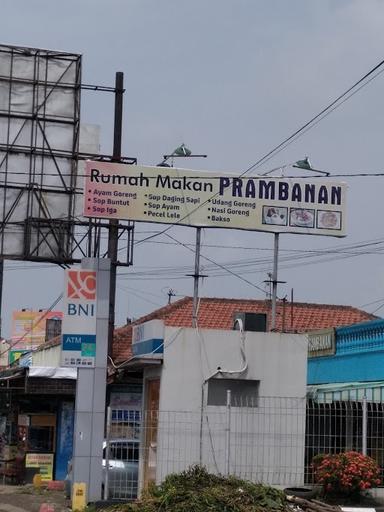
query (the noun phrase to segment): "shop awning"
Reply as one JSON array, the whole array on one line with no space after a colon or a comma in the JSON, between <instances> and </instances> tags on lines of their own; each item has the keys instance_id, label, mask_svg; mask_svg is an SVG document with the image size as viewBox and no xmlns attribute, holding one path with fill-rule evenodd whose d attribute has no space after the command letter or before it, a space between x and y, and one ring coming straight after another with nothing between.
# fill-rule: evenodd
<instances>
[{"instance_id":1,"label":"shop awning","mask_svg":"<svg viewBox=\"0 0 384 512\"><path fill-rule=\"evenodd\" d=\"M364 396L369 402L380 402L384 401L384 381L374 381L370 382L358 382L336 383L313 385L307 385L307 397L318 402L350 401L358 401L363 400Z\"/></svg>"},{"instance_id":2,"label":"shop awning","mask_svg":"<svg viewBox=\"0 0 384 512\"><path fill-rule=\"evenodd\" d=\"M0 372L0 381L7 381L24 376L25 372L25 368L17 367L16 368L12 368L4 370Z\"/></svg>"},{"instance_id":3,"label":"shop awning","mask_svg":"<svg viewBox=\"0 0 384 512\"><path fill-rule=\"evenodd\" d=\"M147 354L149 355L138 356L134 356L123 364L117 367L120 368L138 370L150 367L157 366L161 365L163 361L163 354Z\"/></svg>"},{"instance_id":4,"label":"shop awning","mask_svg":"<svg viewBox=\"0 0 384 512\"><path fill-rule=\"evenodd\" d=\"M37 377L56 379L62 379L77 380L77 368L65 367L30 367L26 370L28 370L28 378Z\"/></svg>"}]
</instances>

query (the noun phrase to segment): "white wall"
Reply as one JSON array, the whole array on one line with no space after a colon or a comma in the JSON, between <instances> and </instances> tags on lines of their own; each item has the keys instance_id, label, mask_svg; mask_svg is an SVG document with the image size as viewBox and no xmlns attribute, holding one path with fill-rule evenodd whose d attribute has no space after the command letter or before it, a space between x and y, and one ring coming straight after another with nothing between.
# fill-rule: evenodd
<instances>
[{"instance_id":1,"label":"white wall","mask_svg":"<svg viewBox=\"0 0 384 512\"><path fill-rule=\"evenodd\" d=\"M3 368L7 368L9 365L9 356L10 344L9 344L4 340L0 345L0 367Z\"/></svg>"},{"instance_id":2,"label":"white wall","mask_svg":"<svg viewBox=\"0 0 384 512\"><path fill-rule=\"evenodd\" d=\"M213 374L219 366L223 369L230 370L240 369L242 365L240 350L240 331L181 329L166 326L165 335L164 358L161 382L160 410L185 410L186 405L191 410L199 410L201 403L201 384ZM307 349L307 338L303 335L272 333L245 332L245 351L249 367L244 379L260 380L260 396L269 397L304 397L306 393Z\"/></svg>"},{"instance_id":3,"label":"white wall","mask_svg":"<svg viewBox=\"0 0 384 512\"><path fill-rule=\"evenodd\" d=\"M36 352L32 352L32 366L49 367L60 367L61 345L57 345L52 347L43 349Z\"/></svg>"},{"instance_id":4,"label":"white wall","mask_svg":"<svg viewBox=\"0 0 384 512\"><path fill-rule=\"evenodd\" d=\"M239 331L201 330L167 327L165 332L164 359L161 373L157 461L157 480L161 481L170 472L182 470L192 464L201 462L213 471L224 473L228 462L228 447L226 429L230 426L229 463L231 472L248 479L283 485L302 485L304 463L306 371L307 363L307 340L305 336L275 333L245 332L245 350L248 366L247 373L233 375L233 378L260 380L258 407L232 407L230 421L226 407L206 406L207 380L219 368L230 371L239 370L242 366ZM149 379L154 370L148 370L144 376ZM202 415L202 402L205 406ZM227 379L229 374L222 374Z\"/></svg>"}]
</instances>

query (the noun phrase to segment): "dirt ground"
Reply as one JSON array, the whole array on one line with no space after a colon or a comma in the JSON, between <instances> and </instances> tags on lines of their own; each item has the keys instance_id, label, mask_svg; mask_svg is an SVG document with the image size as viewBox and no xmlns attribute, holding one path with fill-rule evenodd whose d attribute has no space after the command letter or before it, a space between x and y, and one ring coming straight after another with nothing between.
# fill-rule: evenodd
<instances>
[{"instance_id":1,"label":"dirt ground","mask_svg":"<svg viewBox=\"0 0 384 512\"><path fill-rule=\"evenodd\" d=\"M71 510L69 500L66 499L63 491L49 491L43 488L41 489L36 489L31 485L25 485L21 486L13 485L0 485L0 512L39 512L41 504L46 503L53 505L55 512L67 512Z\"/></svg>"}]
</instances>

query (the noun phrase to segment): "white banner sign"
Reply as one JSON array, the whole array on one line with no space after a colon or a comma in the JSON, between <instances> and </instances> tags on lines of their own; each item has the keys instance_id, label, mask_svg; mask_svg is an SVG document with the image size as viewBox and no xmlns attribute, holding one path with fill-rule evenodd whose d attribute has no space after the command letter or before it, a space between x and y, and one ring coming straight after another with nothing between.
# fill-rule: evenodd
<instances>
[{"instance_id":1,"label":"white banner sign","mask_svg":"<svg viewBox=\"0 0 384 512\"><path fill-rule=\"evenodd\" d=\"M65 290L63 299L64 305L64 315L62 323L62 366L80 367L93 367L95 362L96 348L96 272L92 270L66 270L65 275Z\"/></svg>"},{"instance_id":2,"label":"white banner sign","mask_svg":"<svg viewBox=\"0 0 384 512\"><path fill-rule=\"evenodd\" d=\"M172 168L147 167L101 162L88 161L86 165L86 177L84 187L84 216L111 219L127 219L137 221L177 224L199 227L231 228L271 232L285 232L334 236L340 237L345 236L345 206L346 184L329 180L317 179L273 178L260 176L242 177Z\"/></svg>"}]
</instances>

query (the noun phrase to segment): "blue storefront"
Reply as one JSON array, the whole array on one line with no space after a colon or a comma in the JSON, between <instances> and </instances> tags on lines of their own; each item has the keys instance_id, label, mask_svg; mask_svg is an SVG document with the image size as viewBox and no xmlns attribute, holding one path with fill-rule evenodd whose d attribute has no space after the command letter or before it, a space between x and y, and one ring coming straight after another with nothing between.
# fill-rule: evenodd
<instances>
[{"instance_id":1,"label":"blue storefront","mask_svg":"<svg viewBox=\"0 0 384 512\"><path fill-rule=\"evenodd\" d=\"M74 402L68 401L64 401L60 403L57 419L56 457L55 458L55 480L64 480L67 474L68 461L72 458L74 422Z\"/></svg>"},{"instance_id":2,"label":"blue storefront","mask_svg":"<svg viewBox=\"0 0 384 512\"><path fill-rule=\"evenodd\" d=\"M309 466L314 456L320 453L337 453L342 451L353 450L367 454L374 458L381 468L384 477L384 319L371 321L311 334L309 336L309 349L307 383L306 461Z\"/></svg>"},{"instance_id":3,"label":"blue storefront","mask_svg":"<svg viewBox=\"0 0 384 512\"><path fill-rule=\"evenodd\" d=\"M360 383L360 388L362 383L374 385L384 380L384 320L380 319L344 327L336 328L334 332L334 343L328 343L326 347L317 351L318 355L316 358L316 350L310 353L308 361L308 373L307 382L309 386L336 383Z\"/></svg>"}]
</instances>

